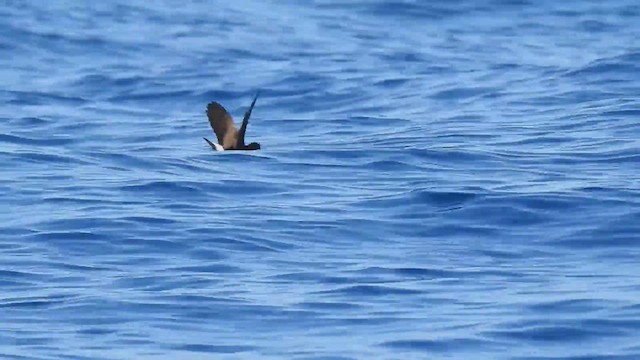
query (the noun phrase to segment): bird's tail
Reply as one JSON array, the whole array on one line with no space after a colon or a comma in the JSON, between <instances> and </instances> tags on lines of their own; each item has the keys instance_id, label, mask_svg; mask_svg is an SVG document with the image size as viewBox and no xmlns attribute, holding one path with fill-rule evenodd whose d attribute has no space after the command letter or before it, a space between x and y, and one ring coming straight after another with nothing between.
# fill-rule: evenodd
<instances>
[{"instance_id":1,"label":"bird's tail","mask_svg":"<svg viewBox=\"0 0 640 360\"><path fill-rule=\"evenodd\" d=\"M224 151L224 148L220 145L216 143L214 143L210 141L206 138L203 137L204 140L210 145L213 150L218 151Z\"/></svg>"}]
</instances>

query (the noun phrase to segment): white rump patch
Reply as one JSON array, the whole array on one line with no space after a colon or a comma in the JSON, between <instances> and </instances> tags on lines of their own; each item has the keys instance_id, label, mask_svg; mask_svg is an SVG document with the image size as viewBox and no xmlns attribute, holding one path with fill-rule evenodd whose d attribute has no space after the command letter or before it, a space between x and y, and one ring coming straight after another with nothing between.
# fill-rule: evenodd
<instances>
[{"instance_id":1,"label":"white rump patch","mask_svg":"<svg viewBox=\"0 0 640 360\"><path fill-rule=\"evenodd\" d=\"M214 143L213 144L215 148L215 150L220 151L224 151L223 145L222 147L220 144Z\"/></svg>"}]
</instances>

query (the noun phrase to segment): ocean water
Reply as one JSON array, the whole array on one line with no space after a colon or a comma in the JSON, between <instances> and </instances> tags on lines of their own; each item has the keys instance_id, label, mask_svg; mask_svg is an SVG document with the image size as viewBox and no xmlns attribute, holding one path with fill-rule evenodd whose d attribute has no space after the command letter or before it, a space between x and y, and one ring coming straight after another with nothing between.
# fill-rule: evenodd
<instances>
[{"instance_id":1,"label":"ocean water","mask_svg":"<svg viewBox=\"0 0 640 360\"><path fill-rule=\"evenodd\" d=\"M105 1L101 2L3 0L0 11L0 359L311 359L640 360L640 5L637 1L465 0L430 1L372 0ZM213 153L201 137L214 138L203 111L209 101L221 101L238 121L257 90L261 91L246 138L262 144L257 152Z\"/></svg>"}]
</instances>

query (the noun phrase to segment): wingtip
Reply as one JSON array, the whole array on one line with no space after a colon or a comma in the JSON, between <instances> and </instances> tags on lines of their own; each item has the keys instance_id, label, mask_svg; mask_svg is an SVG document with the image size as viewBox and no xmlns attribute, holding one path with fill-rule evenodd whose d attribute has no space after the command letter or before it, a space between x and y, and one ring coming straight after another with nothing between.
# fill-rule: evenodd
<instances>
[{"instance_id":1,"label":"wingtip","mask_svg":"<svg viewBox=\"0 0 640 360\"><path fill-rule=\"evenodd\" d=\"M258 90L255 95L253 100L245 113L245 115L244 120L248 120L259 96L260 94L260 90Z\"/></svg>"},{"instance_id":2,"label":"wingtip","mask_svg":"<svg viewBox=\"0 0 640 360\"><path fill-rule=\"evenodd\" d=\"M207 104L207 107L205 111L207 114L214 109L214 108L218 110L225 111L226 113L226 110L221 104L216 101L212 101Z\"/></svg>"}]
</instances>

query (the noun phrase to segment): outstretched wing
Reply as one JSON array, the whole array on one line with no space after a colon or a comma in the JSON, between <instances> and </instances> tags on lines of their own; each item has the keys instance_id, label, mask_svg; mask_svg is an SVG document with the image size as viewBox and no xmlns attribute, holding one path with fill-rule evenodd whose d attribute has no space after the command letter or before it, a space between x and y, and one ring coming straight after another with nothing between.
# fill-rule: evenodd
<instances>
[{"instance_id":1,"label":"outstretched wing","mask_svg":"<svg viewBox=\"0 0 640 360\"><path fill-rule=\"evenodd\" d=\"M244 140L245 136L246 129L248 124L248 121L251 115L252 110L254 106L259 95L259 91L255 96L249 108L246 112L244 116L242 124L239 133L238 131L238 136L237 140L238 144L239 147L243 147L245 144Z\"/></svg>"},{"instance_id":2,"label":"outstretched wing","mask_svg":"<svg viewBox=\"0 0 640 360\"><path fill-rule=\"evenodd\" d=\"M207 116L212 129L216 136L220 145L222 145L224 149L229 149L235 147L238 137L238 131L233 121L233 119L223 106L216 102L212 102L207 105Z\"/></svg>"}]
</instances>

